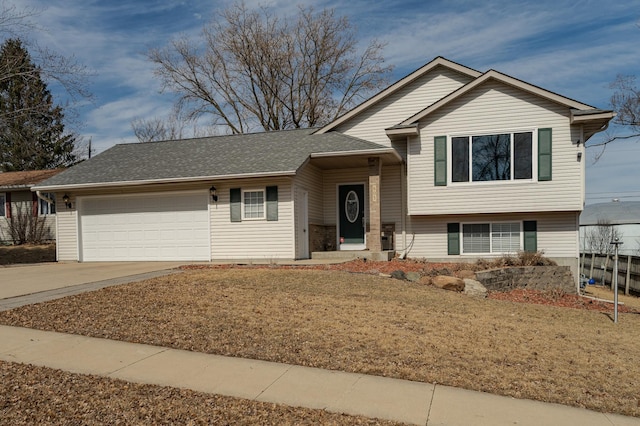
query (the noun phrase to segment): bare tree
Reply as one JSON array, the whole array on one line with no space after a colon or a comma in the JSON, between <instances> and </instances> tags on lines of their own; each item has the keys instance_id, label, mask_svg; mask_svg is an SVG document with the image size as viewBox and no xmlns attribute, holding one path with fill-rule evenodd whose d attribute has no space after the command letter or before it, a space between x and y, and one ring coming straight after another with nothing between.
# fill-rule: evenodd
<instances>
[{"instance_id":1,"label":"bare tree","mask_svg":"<svg viewBox=\"0 0 640 426\"><path fill-rule=\"evenodd\" d=\"M584 247L587 252L598 254L613 254L614 250L613 245L610 243L617 238L622 238L622 233L613 225L608 221L603 219L599 219L597 225L591 226L586 230L584 241Z\"/></svg>"},{"instance_id":2,"label":"bare tree","mask_svg":"<svg viewBox=\"0 0 640 426\"><path fill-rule=\"evenodd\" d=\"M81 101L91 100L92 95L88 87L88 80L92 73L84 66L77 62L76 58L62 55L39 45L30 38L34 32L45 31L32 20L43 11L28 7L20 8L5 0L0 0L0 35L4 40L13 38L20 40L29 51L32 59L37 66L26 71L21 65L22 58L17 56L12 60L8 57L0 66L0 84L13 79L20 78L26 81L41 78L49 85L54 84L62 88L68 97L64 104L66 123L79 127L77 104ZM16 118L15 114L11 116L0 114L0 126L5 126L10 121ZM27 115L32 112L26 108L18 113Z\"/></svg>"},{"instance_id":3,"label":"bare tree","mask_svg":"<svg viewBox=\"0 0 640 426\"><path fill-rule=\"evenodd\" d=\"M311 8L301 7L295 17L281 19L265 8L250 10L241 2L223 11L218 18L204 27L201 39L196 41L185 38L174 39L167 47L149 50L148 57L157 67L155 73L161 79L164 90L178 94L177 106L186 112L188 118L210 117L214 126L225 126L231 133L245 133L254 129L273 130L317 126L329 122L386 84L392 67L385 65L381 52L383 45L374 40L359 54L355 30L346 17L337 17L333 10L326 9L318 13Z\"/></svg>"},{"instance_id":4,"label":"bare tree","mask_svg":"<svg viewBox=\"0 0 640 426\"><path fill-rule=\"evenodd\" d=\"M158 117L148 118L150 119L138 118L132 120L131 125L133 131L139 142L146 142L182 139L187 122L179 113L174 111L165 119Z\"/></svg>"},{"instance_id":5,"label":"bare tree","mask_svg":"<svg viewBox=\"0 0 640 426\"><path fill-rule=\"evenodd\" d=\"M608 144L618 140L622 140L635 139L640 137L640 91L636 86L636 77L628 75L618 75L614 81L610 84L610 88L615 90L610 100L611 105L616 114L611 123L621 126L629 132L621 135L612 131L608 131L604 140L597 143L588 145L587 148L600 147L601 151L595 155L595 161L599 160L602 156Z\"/></svg>"}]
</instances>

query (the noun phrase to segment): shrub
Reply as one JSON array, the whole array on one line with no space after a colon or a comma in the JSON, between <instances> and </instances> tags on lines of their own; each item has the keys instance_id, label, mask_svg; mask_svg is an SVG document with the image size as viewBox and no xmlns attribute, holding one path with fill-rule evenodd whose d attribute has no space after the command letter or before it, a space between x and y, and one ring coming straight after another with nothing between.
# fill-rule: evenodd
<instances>
[{"instance_id":1,"label":"shrub","mask_svg":"<svg viewBox=\"0 0 640 426\"><path fill-rule=\"evenodd\" d=\"M7 226L9 237L15 245L26 244L24 243L38 244L43 242L48 239L50 231L49 227L46 224L45 218L31 214L31 212L26 209L20 209L8 219L7 217Z\"/></svg>"}]
</instances>

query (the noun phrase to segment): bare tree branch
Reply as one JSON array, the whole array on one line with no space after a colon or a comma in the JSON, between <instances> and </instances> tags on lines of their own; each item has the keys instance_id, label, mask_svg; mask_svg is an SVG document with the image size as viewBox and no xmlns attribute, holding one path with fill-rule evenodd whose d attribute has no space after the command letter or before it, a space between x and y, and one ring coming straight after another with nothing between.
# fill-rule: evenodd
<instances>
[{"instance_id":1,"label":"bare tree branch","mask_svg":"<svg viewBox=\"0 0 640 426\"><path fill-rule=\"evenodd\" d=\"M383 45L376 41L371 42L359 55L355 30L345 17L337 17L333 10L326 9L317 13L311 8L300 7L296 17L279 18L266 8L250 10L242 3L238 3L220 13L217 19L205 26L200 40L176 39L167 47L149 50L148 57L157 67L155 72L163 84L163 89L179 95L176 104L189 118L210 117L213 125L223 125L233 133L244 133L255 129L272 130L319 126L334 119L387 84L391 67L384 64L381 53Z\"/></svg>"}]
</instances>

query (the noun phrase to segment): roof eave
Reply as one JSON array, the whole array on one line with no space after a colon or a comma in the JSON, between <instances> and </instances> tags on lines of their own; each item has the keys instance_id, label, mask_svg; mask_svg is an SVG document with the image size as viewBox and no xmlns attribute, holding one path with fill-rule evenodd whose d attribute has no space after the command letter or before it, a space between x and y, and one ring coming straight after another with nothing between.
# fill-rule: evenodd
<instances>
[{"instance_id":1,"label":"roof eave","mask_svg":"<svg viewBox=\"0 0 640 426\"><path fill-rule=\"evenodd\" d=\"M348 151L342 151L326 152L312 153L309 157L313 159L316 158L320 158L354 156L372 156L390 154L396 159L401 162L402 158L395 149L391 148L385 148L381 149L358 150Z\"/></svg>"},{"instance_id":2,"label":"roof eave","mask_svg":"<svg viewBox=\"0 0 640 426\"><path fill-rule=\"evenodd\" d=\"M591 121L610 120L616 116L616 113L612 111L602 111L596 112L592 114L581 114L579 115L575 114L576 110L571 110L571 124L579 124Z\"/></svg>"},{"instance_id":3,"label":"roof eave","mask_svg":"<svg viewBox=\"0 0 640 426\"><path fill-rule=\"evenodd\" d=\"M399 127L394 127L386 129L385 130L386 135L390 137L395 136L419 136L419 129L416 123L411 125Z\"/></svg>"},{"instance_id":4,"label":"roof eave","mask_svg":"<svg viewBox=\"0 0 640 426\"><path fill-rule=\"evenodd\" d=\"M99 188L129 187L134 186L143 186L157 184L174 184L194 182L207 182L219 180L224 180L246 178L273 177L281 177L292 176L296 174L295 170L287 171L250 173L193 177L177 178L155 179L128 181L119 181L92 183L57 185L35 186L31 188L31 191L44 191L49 192L71 190L79 190Z\"/></svg>"},{"instance_id":5,"label":"roof eave","mask_svg":"<svg viewBox=\"0 0 640 426\"><path fill-rule=\"evenodd\" d=\"M583 110L595 109L594 107L563 96L499 72L494 70L489 70L484 74L441 99L423 110L401 122L400 126L410 125L415 123L454 100L490 80L495 80L557 103L576 110Z\"/></svg>"}]
</instances>

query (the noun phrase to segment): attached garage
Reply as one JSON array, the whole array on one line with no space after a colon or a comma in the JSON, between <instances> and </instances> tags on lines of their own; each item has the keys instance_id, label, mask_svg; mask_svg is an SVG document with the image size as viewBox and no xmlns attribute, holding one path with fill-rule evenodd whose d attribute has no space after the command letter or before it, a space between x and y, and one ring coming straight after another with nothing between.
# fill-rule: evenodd
<instances>
[{"instance_id":1,"label":"attached garage","mask_svg":"<svg viewBox=\"0 0 640 426\"><path fill-rule=\"evenodd\" d=\"M79 252L81 261L210 261L210 230L207 190L194 192L164 193L77 197L78 221L80 231Z\"/></svg>"}]
</instances>

